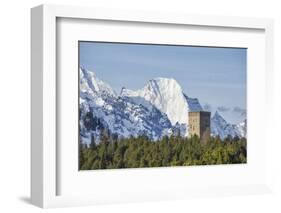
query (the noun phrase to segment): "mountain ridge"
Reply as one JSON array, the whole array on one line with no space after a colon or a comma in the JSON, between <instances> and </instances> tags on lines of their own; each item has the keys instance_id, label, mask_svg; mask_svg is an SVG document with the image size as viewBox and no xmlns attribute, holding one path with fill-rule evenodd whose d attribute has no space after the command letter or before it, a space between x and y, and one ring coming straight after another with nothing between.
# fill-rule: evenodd
<instances>
[{"instance_id":1,"label":"mountain ridge","mask_svg":"<svg viewBox=\"0 0 281 213\"><path fill-rule=\"evenodd\" d=\"M119 94L108 84L98 78L94 72L85 69L81 67L80 72L80 132L83 143L89 143L92 137L99 139L100 133L103 129L107 129L112 133L116 134L123 137L135 136L145 134L152 139L156 140L166 135L170 135L178 131L182 136L188 136L188 112L193 111L202 111L203 109L198 99L187 96L183 91L181 87L175 79L165 78L156 78L148 81L143 88L135 91L123 87ZM213 135L219 135L222 139L229 135L234 136L238 135L242 137L246 128L244 124L237 126L227 123L217 112L211 119L211 129ZM92 123L92 127L87 123L88 121ZM89 113L94 117L90 119Z\"/></svg>"}]
</instances>

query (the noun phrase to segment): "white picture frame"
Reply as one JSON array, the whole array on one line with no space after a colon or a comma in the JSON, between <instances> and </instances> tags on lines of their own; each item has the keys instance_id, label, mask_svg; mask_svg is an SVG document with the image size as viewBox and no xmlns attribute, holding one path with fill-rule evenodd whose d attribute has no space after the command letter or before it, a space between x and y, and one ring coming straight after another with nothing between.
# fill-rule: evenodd
<instances>
[{"instance_id":1,"label":"white picture frame","mask_svg":"<svg viewBox=\"0 0 281 213\"><path fill-rule=\"evenodd\" d=\"M31 66L31 95L32 99L31 104L31 200L33 204L43 208L69 206L100 204L100 203L133 202L148 200L180 199L190 197L222 195L234 195L270 192L271 190L270 156L269 150L270 146L271 119L273 111L273 97L271 93L273 89L273 21L269 19L246 18L236 17L223 17L196 15L155 13L142 11L128 11L67 6L42 5L31 9ZM122 192L122 196L116 192L106 198L102 196L76 195L58 195L58 175L61 169L58 165L58 161L57 140L58 136L57 127L57 115L58 100L57 89L60 83L57 78L57 28L57 23L60 18L68 19L113 21L137 23L152 23L156 25L164 25L168 27L179 26L194 26L225 29L231 32L233 30L257 30L263 32L264 50L264 63L265 67L262 68L266 78L264 80L265 87L260 90L265 93L264 106L267 110L266 117L262 120L265 124L266 132L265 140L262 145L268 149L263 152L266 162L263 168L259 172L264 173L264 178L257 183L253 184L248 183L231 185L223 184L219 186L201 187L195 183L195 188L187 190L185 188L171 187L146 194L138 194L131 191L127 191ZM149 171L141 170L136 171L139 175L143 173L154 175L167 175L170 169L165 170L151 169ZM181 176L182 169L172 170ZM253 84L252 87L257 86Z\"/></svg>"}]
</instances>

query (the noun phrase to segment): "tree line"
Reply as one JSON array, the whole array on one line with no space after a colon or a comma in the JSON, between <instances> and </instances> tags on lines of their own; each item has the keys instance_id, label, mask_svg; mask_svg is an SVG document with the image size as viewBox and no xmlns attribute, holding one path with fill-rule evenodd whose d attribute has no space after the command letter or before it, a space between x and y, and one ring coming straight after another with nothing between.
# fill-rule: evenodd
<instances>
[{"instance_id":1,"label":"tree line","mask_svg":"<svg viewBox=\"0 0 281 213\"><path fill-rule=\"evenodd\" d=\"M82 170L108 169L127 168L161 167L179 166L202 165L229 164L247 163L247 142L245 138L231 137L222 140L218 137L211 137L207 142L202 142L196 135L191 137L171 136L170 137L166 136L159 140L155 141L151 141L148 137L144 136L121 138L108 134L101 134L99 143L96 143L93 137L89 146L80 143L79 148L79 169Z\"/></svg>"}]
</instances>

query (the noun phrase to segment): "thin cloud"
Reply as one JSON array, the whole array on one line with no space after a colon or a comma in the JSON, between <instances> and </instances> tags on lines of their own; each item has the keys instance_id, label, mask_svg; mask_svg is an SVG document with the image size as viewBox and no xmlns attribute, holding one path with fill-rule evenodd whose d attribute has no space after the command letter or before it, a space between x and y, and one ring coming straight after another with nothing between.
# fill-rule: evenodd
<instances>
[{"instance_id":1,"label":"thin cloud","mask_svg":"<svg viewBox=\"0 0 281 213\"><path fill-rule=\"evenodd\" d=\"M230 110L230 108L224 106L221 106L217 107L217 110L221 112L226 112Z\"/></svg>"},{"instance_id":2,"label":"thin cloud","mask_svg":"<svg viewBox=\"0 0 281 213\"><path fill-rule=\"evenodd\" d=\"M234 107L233 109L233 113L234 112L240 115L245 116L246 114L246 109L245 109L238 107Z\"/></svg>"},{"instance_id":3,"label":"thin cloud","mask_svg":"<svg viewBox=\"0 0 281 213\"><path fill-rule=\"evenodd\" d=\"M212 106L209 104L207 103L203 105L203 109L206 111L212 111Z\"/></svg>"}]
</instances>

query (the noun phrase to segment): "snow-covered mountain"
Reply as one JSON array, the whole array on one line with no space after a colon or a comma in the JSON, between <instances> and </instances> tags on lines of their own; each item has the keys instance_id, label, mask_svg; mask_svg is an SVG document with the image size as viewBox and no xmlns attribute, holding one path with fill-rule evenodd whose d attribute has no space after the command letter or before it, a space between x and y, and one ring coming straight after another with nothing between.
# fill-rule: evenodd
<instances>
[{"instance_id":1,"label":"snow-covered mountain","mask_svg":"<svg viewBox=\"0 0 281 213\"><path fill-rule=\"evenodd\" d=\"M247 121L246 119L240 123L236 125L235 126L236 131L237 131L239 136L241 137L245 137L246 139L247 135Z\"/></svg>"},{"instance_id":2,"label":"snow-covered mountain","mask_svg":"<svg viewBox=\"0 0 281 213\"><path fill-rule=\"evenodd\" d=\"M102 95L114 96L116 97L117 96L115 92L108 84L97 78L97 77L94 72L92 72L82 68L80 68L80 93L83 94L88 94L94 97L98 96L99 94Z\"/></svg>"},{"instance_id":3,"label":"snow-covered mountain","mask_svg":"<svg viewBox=\"0 0 281 213\"><path fill-rule=\"evenodd\" d=\"M172 130L172 126L170 121L167 116L152 105L145 105L137 104L128 97L124 97L118 96L110 86L101 80L92 72L81 68L80 71L80 134L83 143L89 144L92 137L95 137L98 141L102 130L106 129L113 133L117 134L124 137L135 136L144 134L155 140L165 135L171 134Z\"/></svg>"},{"instance_id":4,"label":"snow-covered mountain","mask_svg":"<svg viewBox=\"0 0 281 213\"><path fill-rule=\"evenodd\" d=\"M149 107L150 105L154 106L163 113L167 115L172 125L180 125L184 128L185 126L185 132L181 134L188 136L187 126L188 128L188 111L198 111L203 110L197 98L190 98L184 94L181 87L176 80L167 78L155 78L157 79L150 80L142 89L135 91L123 88L119 96L126 97L130 97L136 104L140 104Z\"/></svg>"},{"instance_id":5,"label":"snow-covered mountain","mask_svg":"<svg viewBox=\"0 0 281 213\"><path fill-rule=\"evenodd\" d=\"M122 137L136 136L144 134L154 140L158 139L165 135L170 135L174 133L184 136L188 136L188 112L193 111L199 111L203 110L197 98L191 98L184 94L180 85L174 79L162 78L151 79L142 89L134 91L123 87L119 95L108 84L97 77L94 72L80 68L80 137L83 143L89 144L94 136L96 141L99 141L101 132L108 131L112 134L116 134ZM233 136L237 135L243 137L246 135L246 122L235 126L227 123L217 112L211 119L211 129L212 135L219 135L222 139L229 135Z\"/></svg>"},{"instance_id":6,"label":"snow-covered mountain","mask_svg":"<svg viewBox=\"0 0 281 213\"><path fill-rule=\"evenodd\" d=\"M177 123L188 123L188 107L187 102L183 94L182 90L180 86L174 79L162 78L158 78L149 81L145 86L145 87L141 89L136 91L129 90L123 88L120 95L123 97L129 97L133 99L135 103L140 104L144 104L148 103L154 106L167 115L173 126Z\"/></svg>"},{"instance_id":7,"label":"snow-covered mountain","mask_svg":"<svg viewBox=\"0 0 281 213\"><path fill-rule=\"evenodd\" d=\"M246 137L246 120L245 120L237 125L228 123L220 114L216 111L214 115L211 119L211 135L214 136L215 136L219 135L222 140L228 136L236 137L234 136L242 137Z\"/></svg>"}]
</instances>

